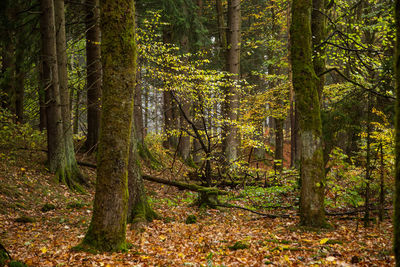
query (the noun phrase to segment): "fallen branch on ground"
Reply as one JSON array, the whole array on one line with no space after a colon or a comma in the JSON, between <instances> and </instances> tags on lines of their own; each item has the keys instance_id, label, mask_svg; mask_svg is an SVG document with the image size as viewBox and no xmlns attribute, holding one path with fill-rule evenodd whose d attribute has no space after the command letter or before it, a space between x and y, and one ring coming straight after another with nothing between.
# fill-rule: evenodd
<instances>
[{"instance_id":1,"label":"fallen branch on ground","mask_svg":"<svg viewBox=\"0 0 400 267\"><path fill-rule=\"evenodd\" d=\"M267 214L259 212L254 210L239 206L228 204L217 204L216 206L224 207L229 208L236 208L248 211L264 217L271 218L289 218L292 216L285 214L278 215L272 214Z\"/></svg>"}]
</instances>

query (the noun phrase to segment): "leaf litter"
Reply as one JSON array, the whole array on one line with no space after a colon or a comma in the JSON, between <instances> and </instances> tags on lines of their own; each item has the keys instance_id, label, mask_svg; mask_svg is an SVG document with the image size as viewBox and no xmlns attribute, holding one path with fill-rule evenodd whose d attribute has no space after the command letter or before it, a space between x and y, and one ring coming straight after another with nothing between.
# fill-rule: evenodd
<instances>
[{"instance_id":1,"label":"leaf litter","mask_svg":"<svg viewBox=\"0 0 400 267\"><path fill-rule=\"evenodd\" d=\"M139 230L127 228L127 241L133 245L127 253L111 253L93 254L82 252L74 252L70 250L83 239L91 218L92 208L93 188L86 194L77 194L54 182L43 166L44 156L18 152L13 163L5 161L0 163L0 239L13 258L21 261L30 266L394 266L394 259L391 247L392 225L390 219L367 228L361 227L362 223L355 220L340 220L340 218L329 218L334 229L319 232L298 228L298 218L265 218L242 210L232 209L200 209L189 204L197 195L169 187L149 182L145 183L153 207L163 218L149 223ZM85 168L85 173L94 181L95 171ZM196 222L187 224L186 220L189 215L196 216ZM23 216L33 218L32 222L17 222ZM55 207L45 212L41 211L45 204L50 204ZM244 206L246 200L236 200L236 204ZM281 212L294 213L286 210Z\"/></svg>"}]
</instances>

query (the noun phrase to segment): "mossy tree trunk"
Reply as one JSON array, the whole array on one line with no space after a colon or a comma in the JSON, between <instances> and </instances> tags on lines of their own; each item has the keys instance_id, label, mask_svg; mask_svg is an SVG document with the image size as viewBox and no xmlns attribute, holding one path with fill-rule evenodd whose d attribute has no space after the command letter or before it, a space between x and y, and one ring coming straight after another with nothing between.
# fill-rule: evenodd
<instances>
[{"instance_id":1,"label":"mossy tree trunk","mask_svg":"<svg viewBox=\"0 0 400 267\"><path fill-rule=\"evenodd\" d=\"M99 0L86 0L86 48L87 70L87 121L88 127L87 138L85 144L86 150L90 151L94 151L98 142L100 125L101 107L101 94L102 72L100 55L101 55L100 43L101 39L101 34L99 21L100 17Z\"/></svg>"},{"instance_id":2,"label":"mossy tree trunk","mask_svg":"<svg viewBox=\"0 0 400 267\"><path fill-rule=\"evenodd\" d=\"M395 0L395 19L396 35L395 56L395 60L396 94L396 108L395 131L395 150L396 154L395 167L395 189L394 212L394 239L393 243L396 262L396 266L400 266L400 0Z\"/></svg>"},{"instance_id":3,"label":"mossy tree trunk","mask_svg":"<svg viewBox=\"0 0 400 267\"><path fill-rule=\"evenodd\" d=\"M98 152L96 190L94 202L93 216L87 233L81 245L85 248L90 248L101 251L118 251L126 249L126 228L128 208L128 162L130 145L136 68L135 19L134 1L114 0L100 0L102 41L101 46L103 73L103 88L101 125Z\"/></svg>"},{"instance_id":4,"label":"mossy tree trunk","mask_svg":"<svg viewBox=\"0 0 400 267\"><path fill-rule=\"evenodd\" d=\"M70 101L70 95L68 87L67 59L66 42L65 21L64 0L55 0L54 2L55 8L56 42L58 73L59 81L60 99L62 119L63 138L65 156L64 175L59 177L63 179L61 182L67 184L70 188L79 189L81 184L85 184L86 182L78 167L75 155L73 140L73 135L71 122Z\"/></svg>"},{"instance_id":5,"label":"mossy tree trunk","mask_svg":"<svg viewBox=\"0 0 400 267\"><path fill-rule=\"evenodd\" d=\"M313 9L312 10L311 24L311 28L313 39L312 37L313 53L313 62L314 70L317 75L325 71L325 61L326 61L324 56L325 52L325 48L321 43L325 40L326 36L326 18L324 14L325 8L325 0L312 0ZM321 98L325 80L324 76L320 76L317 82L317 89L320 100Z\"/></svg>"},{"instance_id":6,"label":"mossy tree trunk","mask_svg":"<svg viewBox=\"0 0 400 267\"><path fill-rule=\"evenodd\" d=\"M132 223L135 227L142 223L148 222L158 217L156 213L152 209L149 204L146 194L140 168L140 161L138 153L138 143L139 141L136 136L136 130L134 124L132 124L132 128L130 150L129 155L128 178L128 189L129 193L128 210L128 223Z\"/></svg>"},{"instance_id":7,"label":"mossy tree trunk","mask_svg":"<svg viewBox=\"0 0 400 267\"><path fill-rule=\"evenodd\" d=\"M292 8L292 21L290 30L291 38L291 58L293 78L293 87L295 92L296 104L299 115L299 126L300 148L301 157L300 164L301 185L300 200L300 224L305 226L316 227L323 227L326 225L324 209L324 185L325 187L322 142L322 129L320 111L319 97L317 87L318 79L315 73L312 60L312 47L311 20L312 0L294 0Z\"/></svg>"},{"instance_id":8,"label":"mossy tree trunk","mask_svg":"<svg viewBox=\"0 0 400 267\"><path fill-rule=\"evenodd\" d=\"M134 114L133 118L135 129L135 135L138 142L144 143L145 134L144 131L143 110L142 107L142 88L140 80L141 78L141 73L139 69L138 70L136 76L135 96L134 97Z\"/></svg>"}]
</instances>

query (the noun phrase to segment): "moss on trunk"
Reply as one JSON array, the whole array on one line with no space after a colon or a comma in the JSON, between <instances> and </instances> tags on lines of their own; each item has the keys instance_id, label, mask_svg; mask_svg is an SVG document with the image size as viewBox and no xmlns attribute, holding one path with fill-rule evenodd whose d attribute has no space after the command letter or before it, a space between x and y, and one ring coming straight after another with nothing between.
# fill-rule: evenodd
<instances>
[{"instance_id":1,"label":"moss on trunk","mask_svg":"<svg viewBox=\"0 0 400 267\"><path fill-rule=\"evenodd\" d=\"M316 227L326 227L324 209L324 193L325 181L322 146L322 127L320 113L319 95L317 90L319 81L315 73L312 58L312 47L311 20L312 0L294 0L292 8L291 39L291 58L293 77L293 86L295 93L296 107L298 114L300 145L301 164L300 169L301 182L300 205L300 224L305 226Z\"/></svg>"},{"instance_id":2,"label":"moss on trunk","mask_svg":"<svg viewBox=\"0 0 400 267\"><path fill-rule=\"evenodd\" d=\"M80 246L86 249L92 249L98 251L118 251L127 249L125 238L128 208L128 163L130 143L133 106L133 91L135 83L136 63L135 24L134 1L112 0L100 0L102 39L101 47L103 72L103 94L100 139L98 150L96 190L94 202L93 216L87 233Z\"/></svg>"},{"instance_id":3,"label":"moss on trunk","mask_svg":"<svg viewBox=\"0 0 400 267\"><path fill-rule=\"evenodd\" d=\"M135 227L143 223L151 221L159 217L150 206L147 198L144 186L143 179L141 174L138 150L138 145L141 144L136 137L136 133L135 124L132 122L131 142L129 159L128 176L129 199L128 204L128 223L132 223L132 226Z\"/></svg>"}]
</instances>

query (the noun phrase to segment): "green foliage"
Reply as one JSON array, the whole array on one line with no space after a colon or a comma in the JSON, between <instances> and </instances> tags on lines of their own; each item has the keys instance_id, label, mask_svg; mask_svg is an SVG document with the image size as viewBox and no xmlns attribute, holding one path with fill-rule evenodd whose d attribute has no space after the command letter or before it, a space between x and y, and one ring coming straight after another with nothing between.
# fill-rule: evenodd
<instances>
[{"instance_id":1,"label":"green foliage","mask_svg":"<svg viewBox=\"0 0 400 267\"><path fill-rule=\"evenodd\" d=\"M14 123L14 116L7 110L0 108L0 147L4 149L17 149L15 148L24 149L40 149L44 144L46 139L44 134L39 131L33 129L31 125L25 124Z\"/></svg>"},{"instance_id":2,"label":"green foliage","mask_svg":"<svg viewBox=\"0 0 400 267\"><path fill-rule=\"evenodd\" d=\"M330 160L329 162L330 170L327 175L326 196L327 196L325 200L327 206L333 208L358 207L364 205L364 200L361 195L364 182L363 169L352 164L352 160L339 148L335 148L330 155Z\"/></svg>"}]
</instances>

